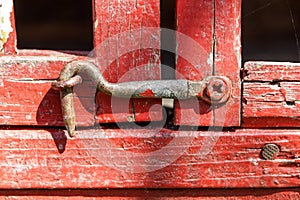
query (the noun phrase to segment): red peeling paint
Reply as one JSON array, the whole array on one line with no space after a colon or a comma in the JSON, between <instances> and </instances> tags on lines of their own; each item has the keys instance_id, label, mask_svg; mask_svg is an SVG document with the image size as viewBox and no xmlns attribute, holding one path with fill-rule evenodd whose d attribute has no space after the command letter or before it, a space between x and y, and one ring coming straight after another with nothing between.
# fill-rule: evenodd
<instances>
[{"instance_id":1,"label":"red peeling paint","mask_svg":"<svg viewBox=\"0 0 300 200\"><path fill-rule=\"evenodd\" d=\"M140 95L142 97L155 97L155 93L150 89L145 90L142 94L141 92Z\"/></svg>"}]
</instances>

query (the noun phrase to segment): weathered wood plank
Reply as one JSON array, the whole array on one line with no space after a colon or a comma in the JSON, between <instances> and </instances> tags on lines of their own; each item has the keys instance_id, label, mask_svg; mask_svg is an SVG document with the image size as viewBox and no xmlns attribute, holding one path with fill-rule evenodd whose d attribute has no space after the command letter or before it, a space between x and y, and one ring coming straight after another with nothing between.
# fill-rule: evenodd
<instances>
[{"instance_id":1,"label":"weathered wood plank","mask_svg":"<svg viewBox=\"0 0 300 200\"><path fill-rule=\"evenodd\" d=\"M19 125L60 126L64 126L61 109L59 92L51 89L51 81L18 81L2 80L2 84L0 87L0 125ZM90 126L94 124L94 100L93 96L84 97L87 92L75 93L75 99L77 126ZM24 94L20 95L20 91L26 91Z\"/></svg>"},{"instance_id":2,"label":"weathered wood plank","mask_svg":"<svg viewBox=\"0 0 300 200\"><path fill-rule=\"evenodd\" d=\"M99 66L108 80L112 82L120 82L138 80L147 80L160 79L160 35L158 29L160 26L160 2L155 0L149 0L125 1L113 0L109 1L103 0L97 0L95 3L95 21L94 25L95 29L94 37L95 51L96 57L99 57ZM152 120L155 121L162 119L162 112L160 106L150 110L151 107L156 104L161 104L161 100L141 100L135 99L135 100L115 98L111 97L99 92L97 96L97 118L98 122L103 123L109 122L148 121ZM147 27L157 27L156 31L151 33L143 32ZM119 105L126 105L122 108L114 108ZM134 37L128 40L131 33ZM156 40L151 39L156 37Z\"/></svg>"},{"instance_id":3,"label":"weathered wood plank","mask_svg":"<svg viewBox=\"0 0 300 200\"><path fill-rule=\"evenodd\" d=\"M61 114L61 109L59 93L51 89L51 84L59 75L60 71L67 63L77 59L83 59L80 57L60 53L56 53L56 55L48 56L0 56L0 124L5 125L38 125L43 126L47 125L52 126L60 126L64 125ZM94 124L94 101L96 90L92 91L88 84L84 84L75 88L75 106L77 109L77 119L78 125L85 125L89 126Z\"/></svg>"},{"instance_id":4,"label":"weathered wood plank","mask_svg":"<svg viewBox=\"0 0 300 200\"><path fill-rule=\"evenodd\" d=\"M270 130L257 129L251 130L238 130L229 132L181 131L133 129L92 131L87 130L79 132L75 139L70 139L65 136L65 132L61 130L37 130L1 129L0 134L0 167L1 177L0 188L6 189L29 188L135 188L201 188L212 187L216 188L225 187L233 188L238 187L299 187L299 170L300 141L299 130L286 130L282 129ZM261 149L268 143L275 143L282 149L275 160L265 161L260 157ZM174 161L170 162L169 157L175 157ZM218 134L219 138L211 136Z\"/></svg>"},{"instance_id":5,"label":"weathered wood plank","mask_svg":"<svg viewBox=\"0 0 300 200\"><path fill-rule=\"evenodd\" d=\"M255 83L249 82L244 84L243 99L243 119L244 123L243 126L248 127L294 127L299 126L300 122L300 108L299 104L300 94L300 82L281 82L276 84L270 83ZM250 122L253 120L255 122Z\"/></svg>"},{"instance_id":6,"label":"weathered wood plank","mask_svg":"<svg viewBox=\"0 0 300 200\"><path fill-rule=\"evenodd\" d=\"M16 35L15 22L13 4L13 0L0 0L0 54L15 54L16 52Z\"/></svg>"},{"instance_id":7,"label":"weathered wood plank","mask_svg":"<svg viewBox=\"0 0 300 200\"><path fill-rule=\"evenodd\" d=\"M229 0L225 1L221 0L215 0L215 22L214 43L215 47L214 58L214 74L228 77L232 83L232 93L231 97L228 102L224 105L218 108L214 108L214 126L239 126L241 118L240 116L241 108L241 83L240 79L241 59L241 6L242 0Z\"/></svg>"},{"instance_id":8,"label":"weathered wood plank","mask_svg":"<svg viewBox=\"0 0 300 200\"><path fill-rule=\"evenodd\" d=\"M300 118L299 114L300 110L299 102L300 98L300 84L299 80L300 77L298 72L300 68L299 64L295 63L255 62L249 62L245 64L244 73L243 96L243 110L242 115L244 127L300 127Z\"/></svg>"},{"instance_id":9,"label":"weathered wood plank","mask_svg":"<svg viewBox=\"0 0 300 200\"><path fill-rule=\"evenodd\" d=\"M269 81L267 82L276 81L299 81L300 79L300 65L299 63L277 62L261 62L255 61L257 62L246 62L244 66L244 78L243 76L244 81L250 82L261 81Z\"/></svg>"},{"instance_id":10,"label":"weathered wood plank","mask_svg":"<svg viewBox=\"0 0 300 200\"><path fill-rule=\"evenodd\" d=\"M9 56L0 56L0 84L1 90L0 105L1 115L0 124L11 125L44 125L59 126L63 125L61 115L60 102L59 93L51 90L51 83L57 79L61 70L66 64L75 60L83 60L87 58L83 56L78 56L49 51L20 51L21 55ZM124 100L113 98L113 109L111 103L104 105L105 110L103 112L106 117L112 113L114 121L119 119L115 117L115 113L118 113L135 111L135 116L131 118L125 118L129 121L134 121L137 117L144 120L157 120L162 118L161 108L157 107L149 113L148 111L156 101L151 102L140 100L135 102L137 106L133 111L131 100L127 99L127 108ZM94 110L96 94L96 88L86 83L75 88L75 93L78 97L75 102L78 125L93 125L93 119L96 114ZM145 70L135 70L134 73L139 73L144 79L146 75ZM121 115L116 115L120 117L120 121L125 117ZM102 99L96 99L98 101L102 102ZM101 122L104 122L105 118L104 116ZM111 122L109 119L105 122Z\"/></svg>"},{"instance_id":11,"label":"weathered wood plank","mask_svg":"<svg viewBox=\"0 0 300 200\"><path fill-rule=\"evenodd\" d=\"M296 101L300 101L300 82L280 82L276 83L244 83L244 96L246 100L258 102L284 102L292 104L293 102L296 103Z\"/></svg>"},{"instance_id":12,"label":"weathered wood plank","mask_svg":"<svg viewBox=\"0 0 300 200\"><path fill-rule=\"evenodd\" d=\"M178 73L177 78L184 78L192 80L201 80L207 76L216 75L227 76L232 82L232 94L230 100L224 105L215 107L201 101L197 102L191 100L176 102L175 123L177 124L207 126L240 126L240 112L241 108L240 104L241 88L240 78L241 56L241 48L240 39L241 33L240 29L241 9L241 0L224 1L220 0L208 1L194 1L177 1L177 21L179 34L177 34L178 52L177 50L178 57L176 69ZM181 36L182 33L194 40L192 42ZM200 51L197 45L201 46Z\"/></svg>"},{"instance_id":13,"label":"weathered wood plank","mask_svg":"<svg viewBox=\"0 0 300 200\"><path fill-rule=\"evenodd\" d=\"M116 200L130 199L128 200L145 199L160 199L165 200L174 199L179 200L192 199L211 200L209 199L218 200L233 200L231 199L250 200L272 199L279 200L292 199L292 200L300 198L300 189L295 188L279 189L268 189L263 189L159 189L124 189L120 190L116 189L90 190L76 189L78 190L0 190L0 198L11 199L23 199L27 200L36 199L66 199L70 200L93 199Z\"/></svg>"},{"instance_id":14,"label":"weathered wood plank","mask_svg":"<svg viewBox=\"0 0 300 200\"><path fill-rule=\"evenodd\" d=\"M214 1L210 0L205 0L201 1L197 0L188 1L182 0L177 0L177 29L179 33L177 33L177 50L178 58L176 64L177 79L183 78L191 80L201 80L204 78L213 74L213 66L214 40L213 36L214 30ZM175 123L179 125L191 125L208 126L213 125L213 113L209 105L202 101L201 101L195 100L185 100L175 101Z\"/></svg>"},{"instance_id":15,"label":"weathered wood plank","mask_svg":"<svg viewBox=\"0 0 300 200\"><path fill-rule=\"evenodd\" d=\"M53 52L48 52L48 54L40 55L39 53L35 55L25 55L3 56L0 57L0 77L3 79L28 79L43 80L52 79L54 80L58 78L61 70L66 64L73 61L73 60L80 59L79 57L60 53L56 55L51 53Z\"/></svg>"}]
</instances>

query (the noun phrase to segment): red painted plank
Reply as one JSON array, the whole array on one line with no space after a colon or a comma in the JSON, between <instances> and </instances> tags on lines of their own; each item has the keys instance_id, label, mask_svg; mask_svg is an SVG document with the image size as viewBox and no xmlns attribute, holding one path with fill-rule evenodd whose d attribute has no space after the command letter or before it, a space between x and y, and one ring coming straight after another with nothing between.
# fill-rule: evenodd
<instances>
[{"instance_id":1,"label":"red painted plank","mask_svg":"<svg viewBox=\"0 0 300 200\"><path fill-rule=\"evenodd\" d=\"M286 130L282 129L270 130L257 129L249 130L245 129L228 132L182 131L136 129L110 130L95 131L87 130L79 132L75 139L66 138L64 131L51 129L47 130L37 130L1 129L0 134L0 171L1 176L0 189L32 188L130 188L203 188L212 187L217 188L266 187L299 187L299 177L300 171L299 167L300 143L299 130ZM280 152L275 160L265 161L260 156L261 150L267 143L276 143L280 148Z\"/></svg>"},{"instance_id":2,"label":"red painted plank","mask_svg":"<svg viewBox=\"0 0 300 200\"><path fill-rule=\"evenodd\" d=\"M0 56L0 75L2 79L33 79L37 80L56 79L58 78L61 70L66 64L75 60L80 59L79 57L61 53L56 55L54 54L42 55L38 54L32 56L28 55ZM51 53L53 52L48 52Z\"/></svg>"},{"instance_id":3,"label":"red painted plank","mask_svg":"<svg viewBox=\"0 0 300 200\"><path fill-rule=\"evenodd\" d=\"M300 68L299 64L295 63L255 62L249 62L245 64L244 74L243 95L243 113L242 115L244 127L253 127L257 128L262 127L300 127L300 118L299 114L300 110L299 104L300 94L299 85L300 87L300 77L298 72Z\"/></svg>"},{"instance_id":4,"label":"red painted plank","mask_svg":"<svg viewBox=\"0 0 300 200\"><path fill-rule=\"evenodd\" d=\"M155 0L135 0L137 1L113 0L109 1L103 0L97 0L95 3L95 31L94 35L95 53L100 68L108 80L112 82L120 82L138 80L149 80L160 79L160 35L159 31L160 21L160 2ZM101 123L120 121L122 122L135 121L156 121L162 119L161 107L152 107L156 104L161 104L161 100L135 100L115 98L111 97L99 92L97 98L97 120ZM147 27L157 27L156 31L152 32L147 32ZM118 105L126 105L121 107Z\"/></svg>"},{"instance_id":5,"label":"red painted plank","mask_svg":"<svg viewBox=\"0 0 300 200\"><path fill-rule=\"evenodd\" d=\"M242 0L215 0L215 47L214 74L228 77L232 82L232 94L230 99L225 105L218 108L214 109L214 126L240 126L241 98L241 83L240 79L241 59L241 6Z\"/></svg>"},{"instance_id":6,"label":"red painted plank","mask_svg":"<svg viewBox=\"0 0 300 200\"><path fill-rule=\"evenodd\" d=\"M0 86L0 124L5 125L38 125L43 126L47 125L52 126L65 126L62 118L59 92L51 89L51 81L26 81L2 80L3 85ZM94 100L93 96L84 97L86 96L82 96L88 92L75 93L75 99L77 126L90 126L94 124ZM24 94L20 95L20 91L26 91Z\"/></svg>"},{"instance_id":7,"label":"red painted plank","mask_svg":"<svg viewBox=\"0 0 300 200\"><path fill-rule=\"evenodd\" d=\"M14 18L13 0L3 0L1 1L0 2L0 49L0 54L15 54L16 52L16 34Z\"/></svg>"},{"instance_id":8,"label":"red painted plank","mask_svg":"<svg viewBox=\"0 0 300 200\"><path fill-rule=\"evenodd\" d=\"M300 82L292 82L264 83L253 83L248 82L244 84L245 87L244 92L244 96L247 100L251 101L262 102L284 102L297 103L297 101L300 101ZM286 115L288 116L292 114L292 113L288 114Z\"/></svg>"},{"instance_id":9,"label":"red painted plank","mask_svg":"<svg viewBox=\"0 0 300 200\"><path fill-rule=\"evenodd\" d=\"M254 62L246 62L244 65L244 78L243 76L244 81L251 82L266 81L270 82L283 81L299 81L300 79L300 65L299 63L277 62L265 62L258 61Z\"/></svg>"},{"instance_id":10,"label":"red painted plank","mask_svg":"<svg viewBox=\"0 0 300 200\"><path fill-rule=\"evenodd\" d=\"M119 190L115 189L93 190L84 190L80 189L74 190L0 190L0 198L11 199L24 199L28 200L33 199L65 199L72 200L91 199L120 200L127 199L131 200L142 199L154 199L167 200L171 199L182 200L191 199L212 200L229 200L236 199L243 200L270 199L281 200L290 199L295 200L300 198L300 189L294 188L288 188L286 189L162 189L155 189L157 190L149 189L125 189Z\"/></svg>"},{"instance_id":11,"label":"red painted plank","mask_svg":"<svg viewBox=\"0 0 300 200\"><path fill-rule=\"evenodd\" d=\"M203 1L195 0L188 1L182 0L177 0L177 32L177 51L178 57L176 65L177 78L183 78L191 80L201 80L206 77L212 75L213 71L212 67L213 65L213 47L214 43L213 39L214 25L214 1L208 0L201 0ZM202 101L198 101L196 98L192 100L185 100L175 101L175 123L185 125L193 125L208 126L213 125L213 113L209 105Z\"/></svg>"},{"instance_id":12,"label":"red painted plank","mask_svg":"<svg viewBox=\"0 0 300 200\"><path fill-rule=\"evenodd\" d=\"M51 84L59 75L60 71L67 63L79 59L83 58L60 53L56 53L51 56L41 55L43 56L0 56L0 124L5 125L41 125L60 126L64 125L61 114L61 110L59 92L51 90ZM96 89L90 88L88 84L84 84L75 88L75 103L78 125L85 125L89 126L94 124L94 100Z\"/></svg>"},{"instance_id":13,"label":"red painted plank","mask_svg":"<svg viewBox=\"0 0 300 200\"><path fill-rule=\"evenodd\" d=\"M190 37L195 41L191 42L177 34L178 50L178 59L177 64L178 78L182 76L187 79L196 80L201 80L207 76L216 75L227 76L232 82L232 95L227 104L215 107L201 101L192 100L176 102L176 124L207 126L240 126L240 102L241 86L240 77L241 57L240 30L241 8L241 0L236 0L224 1L220 0L210 1L206 0L200 1L195 0L190 2L182 1L177 1L177 13L178 31ZM202 51L196 48L196 44L201 45ZM185 54L190 54L186 57L184 57ZM199 59L195 63L195 58Z\"/></svg>"},{"instance_id":14,"label":"red painted plank","mask_svg":"<svg viewBox=\"0 0 300 200\"><path fill-rule=\"evenodd\" d=\"M299 107L300 92L299 88L300 84L299 82L281 82L276 84L270 83L262 83L248 82L244 84L243 99L243 114L244 126L251 127L294 127L299 126L300 122L300 105ZM255 121L255 123L250 121Z\"/></svg>"}]
</instances>

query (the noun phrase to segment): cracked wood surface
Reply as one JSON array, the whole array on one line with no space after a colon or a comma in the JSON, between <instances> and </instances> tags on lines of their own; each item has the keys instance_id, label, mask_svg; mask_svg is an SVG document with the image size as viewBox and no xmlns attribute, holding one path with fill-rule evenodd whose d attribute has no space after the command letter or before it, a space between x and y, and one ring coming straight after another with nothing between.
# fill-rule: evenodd
<instances>
[{"instance_id":1,"label":"cracked wood surface","mask_svg":"<svg viewBox=\"0 0 300 200\"><path fill-rule=\"evenodd\" d=\"M242 188L248 187L267 188L299 187L299 134L299 130L283 130L245 129L220 132L156 130L104 129L100 133L93 131L87 131L88 137L67 138L65 131L58 129L42 129L25 127L11 128L7 127L0 128L0 164L1 168L0 197L10 195L20 197L24 194L28 198L53 195L54 199L70 194L64 190L53 190L45 195L45 190L3 190L7 189L43 189L80 188L84 189L107 188ZM23 50L13 57L7 55L16 52L15 33L13 30L3 46L5 56L0 56L0 124L11 125L62 126L58 93L50 89L51 82L57 78L62 67L68 62L85 58L52 52L48 55L45 51ZM228 103L225 125L238 125L240 114L239 96L240 88L238 74L240 62L239 24L240 14L240 0L230 0L229 5L221 0L210 1L205 0L200 3L196 1L177 1L178 28L199 43L205 50L205 63L202 67L192 66L179 57L178 62L179 77L197 80L211 74L230 76L234 83L233 99ZM243 117L244 126L255 127L298 126L299 70L298 64L282 63L246 63L245 70ZM95 5L96 18L94 22L96 47L106 39L123 31L132 30L143 25L159 27L159 2L153 0L129 2L99 0ZM104 74L113 82L127 80L137 75L142 79L160 79L159 59L160 52L148 49L121 55L119 59L104 70ZM112 117L110 98L98 94L97 121L102 122L123 121L148 121L151 115L153 121L161 119L161 109L157 108L148 113L148 108L161 101L135 100L124 109L122 100L114 103L123 107ZM212 111L203 104L197 102L201 109L200 115L190 108L188 101L176 108L176 123L192 125L221 125L216 117L223 113L224 109L219 108ZM80 98L75 98L79 123L84 126L94 125L94 98L82 98L93 96L94 87L77 89L77 94ZM243 189L230 194L223 190L216 190L219 198L240 198L243 194L245 199L260 197L284 199L285 198L299 198L299 190L288 189L276 191L247 190ZM267 143L274 143L280 146L281 151L275 160L265 161L260 156L261 149ZM126 194L115 191L122 198L130 193L130 198L137 198L171 196L173 192L163 191L143 194L130 191ZM97 190L96 194L86 190L82 190L75 194L91 197L115 197L113 193L107 193ZM199 197L202 193L197 193L193 190L188 190L182 195L183 189L175 195L186 199L188 195ZM111 54L117 54L118 45L125 45L117 42L109 45L106 50ZM178 40L178 49L191 53L194 49ZM201 158L201 152L208 144L214 148ZM130 154L112 154L111 147ZM127 155L140 155L155 152L154 156L136 156L134 159ZM130 73L134 66L149 64ZM141 171L152 169L158 165L163 167L153 171ZM139 173L129 169L135 164ZM214 143L214 134L221 136ZM11 11L9 21L13 23L13 16ZM167 151L158 151L167 145ZM177 158L170 163L169 157ZM102 163L109 160L109 165ZM208 196L216 195L209 192ZM207 137L213 140L207 142ZM151 70L151 75L146 74Z\"/></svg>"},{"instance_id":2,"label":"cracked wood surface","mask_svg":"<svg viewBox=\"0 0 300 200\"><path fill-rule=\"evenodd\" d=\"M235 188L272 187L276 188L285 187L298 187L300 183L299 179L300 171L299 167L300 145L299 130L240 130L225 132L189 131L172 131L163 129L159 131L142 129L112 130L81 130L74 139L67 138L65 131L54 129L43 130L33 129L0 129L0 167L1 177L0 188L6 189L31 188L42 188L46 189L59 188L188 188ZM260 157L261 149L268 143L276 143L280 148L280 152L274 160L266 161ZM211 151L205 152L209 146L211 145ZM219 138L211 137L217 133ZM172 161L168 158L173 157L177 158Z\"/></svg>"},{"instance_id":3,"label":"cracked wood surface","mask_svg":"<svg viewBox=\"0 0 300 200\"><path fill-rule=\"evenodd\" d=\"M299 104L300 100L300 78L299 74L300 70L300 65L295 63L267 62L246 62L244 69L243 100L243 127L300 127L300 108Z\"/></svg>"},{"instance_id":4,"label":"cracked wood surface","mask_svg":"<svg viewBox=\"0 0 300 200\"><path fill-rule=\"evenodd\" d=\"M69 62L80 59L84 59L84 57L68 55L61 53L52 53L50 50L48 56L44 51L44 55L36 56L26 56L22 55L4 56L0 56L0 125L36 125L43 126L47 125L52 126L63 126L64 124L62 119L59 92L51 89L51 83L56 80L59 75L61 69ZM94 124L94 98L96 90L92 91L87 83L81 86L76 87L75 94L75 102L77 114L77 121L78 125L89 126Z\"/></svg>"},{"instance_id":5,"label":"cracked wood surface","mask_svg":"<svg viewBox=\"0 0 300 200\"><path fill-rule=\"evenodd\" d=\"M241 110L241 88L240 71L242 62L241 59L241 8L242 0L229 0L225 1L221 0L215 0L215 38L214 75L219 75L228 77L232 82L232 93L231 97L227 103L223 106L214 110L214 125L227 127L228 126L240 126L241 116L240 114Z\"/></svg>"},{"instance_id":6,"label":"cracked wood surface","mask_svg":"<svg viewBox=\"0 0 300 200\"><path fill-rule=\"evenodd\" d=\"M208 76L215 75L221 75L226 76L231 79L233 89L231 98L225 105L214 107L209 105L204 102L193 99L181 101L175 101L175 123L180 125L219 126L240 126L240 100L241 86L240 82L241 50L240 38L241 0L233 0L227 1L219 0L187 1L181 0L177 2L177 21L178 31L190 37L191 41L182 36L178 32L177 37L177 50L178 56L176 68L177 72L177 78L183 78L191 80L200 80ZM199 12L201 10L206 12Z\"/></svg>"},{"instance_id":7,"label":"cracked wood surface","mask_svg":"<svg viewBox=\"0 0 300 200\"><path fill-rule=\"evenodd\" d=\"M96 57L98 56L99 66L103 72L106 79L111 82L117 82L161 79L160 71L160 35L158 30L160 25L160 1L154 0L118 1L120 0L95 0L94 44ZM118 122L125 122L158 121L162 120L162 111L160 106L153 106L157 104L161 104L161 100L157 99L131 99L113 98L99 91L97 98L97 115L96 120L101 123ZM142 32L148 27L155 27L158 29L152 32ZM131 34L136 35L130 40L126 39ZM143 48L149 43L148 48ZM156 37L156 40L151 39ZM137 32L140 34L133 34Z\"/></svg>"},{"instance_id":8,"label":"cracked wood surface","mask_svg":"<svg viewBox=\"0 0 300 200\"><path fill-rule=\"evenodd\" d=\"M214 61L213 55L214 44L213 40L214 28L214 1L208 0L199 1L195 0L190 1L180 0L177 3L177 31L178 29L177 38L177 52L178 56L176 64L176 78L184 78L190 80L201 80L204 78L213 74L212 66ZM193 125L208 126L213 124L213 113L211 110L210 106L201 100L193 99L185 100L175 101L175 123L179 125ZM180 37L179 33L183 33L195 41L189 41L184 37ZM200 9L206 12L199 12Z\"/></svg>"},{"instance_id":9,"label":"cracked wood surface","mask_svg":"<svg viewBox=\"0 0 300 200\"><path fill-rule=\"evenodd\" d=\"M1 73L0 87L2 87L0 105L1 109L0 120L0 124L13 125L41 125L62 126L58 93L51 90L51 82L55 80L58 76L60 71L64 65L71 61L84 58L72 56L81 52L65 51L65 54L44 50L20 50L16 51L16 30L14 21L13 0L0 0L0 40L1 54L4 55L0 57ZM108 38L113 37L123 32L133 30L144 26L155 27L159 27L160 19L159 2L154 0L129 2L125 1L100 1L95 1L94 8L95 14L94 25L94 40L95 52L97 52L97 47ZM91 114L96 114L90 106L94 106L97 110L97 121L103 123L109 122L130 121L158 121L162 119L162 113L161 106L153 106L157 104L161 104L161 100L126 100L114 98L113 99L98 92L95 106L94 97L96 94L89 93L89 98L77 99L76 107L78 108L78 123L82 125L92 125L92 119ZM117 54L121 44L125 47L131 44L124 44L120 41L113 44L111 43L106 47L105 51L109 56L113 55L117 59L109 64L109 57L100 62L105 65L99 66L108 80L114 82L119 81L123 81L160 79L160 52L159 47L155 49L138 49L121 55ZM134 39L140 43L139 47L143 47L142 42L152 42L148 38L157 36L155 47L159 46L160 42L160 35L139 35L142 37ZM80 95L85 95L83 89L81 89ZM111 109L113 103L115 109Z\"/></svg>"}]
</instances>

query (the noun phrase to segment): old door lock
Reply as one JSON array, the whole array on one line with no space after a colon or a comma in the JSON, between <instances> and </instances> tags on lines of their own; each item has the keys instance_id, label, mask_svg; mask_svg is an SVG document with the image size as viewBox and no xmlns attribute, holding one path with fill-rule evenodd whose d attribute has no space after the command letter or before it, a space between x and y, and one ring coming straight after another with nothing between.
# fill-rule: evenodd
<instances>
[{"instance_id":1,"label":"old door lock","mask_svg":"<svg viewBox=\"0 0 300 200\"><path fill-rule=\"evenodd\" d=\"M82 82L82 80L78 73L82 72L88 75L93 81L97 83L97 89L109 95L117 97L138 98L158 98L181 99L187 99L192 97L196 97L203 100L208 103L213 105L226 103L229 99L231 95L232 85L229 78L222 76L210 76L200 81L180 80L160 80L138 81L115 83L111 83L106 80L98 68L93 63L85 61L77 61L68 64L63 68L57 81L52 83L52 88L56 90L60 90L60 94L63 118L69 135L72 137L75 135L75 115L73 95L73 87Z\"/></svg>"}]
</instances>

